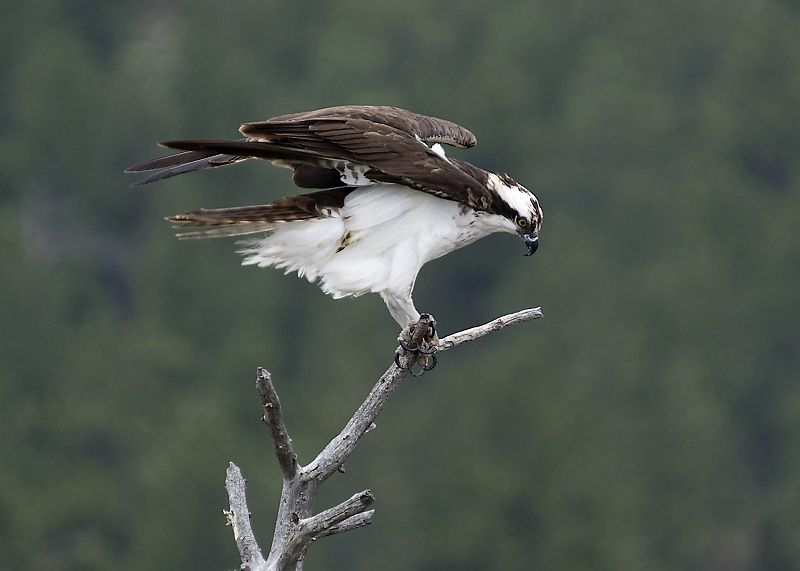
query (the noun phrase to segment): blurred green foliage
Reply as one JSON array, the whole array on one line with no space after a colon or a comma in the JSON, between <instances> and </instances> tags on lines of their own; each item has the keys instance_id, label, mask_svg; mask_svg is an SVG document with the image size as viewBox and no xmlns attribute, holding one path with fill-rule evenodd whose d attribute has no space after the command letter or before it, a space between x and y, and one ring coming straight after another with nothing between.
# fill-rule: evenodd
<instances>
[{"instance_id":1,"label":"blurred green foliage","mask_svg":"<svg viewBox=\"0 0 800 571\"><path fill-rule=\"evenodd\" d=\"M321 508L370 486L378 500L375 526L316 543L308 559L309 569L775 570L800 569L800 4L789 0L438 2L309 1L75 2L10 0L0 20L0 240L3 254L0 305L0 569L233 569L239 558L222 516L224 468L233 459L249 477L254 529L268 547L280 482L252 384L257 364L272 370L301 459L304 463L338 430L391 359L396 329L377 296L334 302L306 282L274 272L240 268L232 242L177 243L162 216L191 209L263 202L295 191L285 173L255 163L132 190L121 169L153 155L152 142L173 138L233 136L241 121L342 103L392 104L458 121L479 134L478 148L456 154L487 168L508 172L538 193L546 214L541 251L529 260L511 237L495 236L426 267L418 283L416 302L450 332L523 307L542 304L546 319L495 335L467 349L444 355L436 372L405 384L341 474L324 486Z\"/></svg>"}]
</instances>

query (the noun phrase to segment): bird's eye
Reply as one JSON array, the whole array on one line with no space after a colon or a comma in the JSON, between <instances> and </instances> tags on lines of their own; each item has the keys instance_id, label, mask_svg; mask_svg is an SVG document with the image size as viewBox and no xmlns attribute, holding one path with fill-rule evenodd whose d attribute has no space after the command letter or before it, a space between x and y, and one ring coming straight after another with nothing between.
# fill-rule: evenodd
<instances>
[{"instance_id":1,"label":"bird's eye","mask_svg":"<svg viewBox=\"0 0 800 571\"><path fill-rule=\"evenodd\" d=\"M516 219L516 223L519 227L523 228L527 226L528 222L525 218L519 217Z\"/></svg>"}]
</instances>

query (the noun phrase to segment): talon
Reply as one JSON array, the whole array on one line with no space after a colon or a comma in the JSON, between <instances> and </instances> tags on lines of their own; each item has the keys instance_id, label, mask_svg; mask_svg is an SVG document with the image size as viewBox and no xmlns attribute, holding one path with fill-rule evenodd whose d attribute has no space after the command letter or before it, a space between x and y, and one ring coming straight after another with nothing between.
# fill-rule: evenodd
<instances>
[{"instance_id":1,"label":"talon","mask_svg":"<svg viewBox=\"0 0 800 571\"><path fill-rule=\"evenodd\" d=\"M426 371L426 370L423 366L423 368L418 371L418 372L411 368L406 369L408 370L408 371L413 377L418 378L422 376Z\"/></svg>"},{"instance_id":2,"label":"talon","mask_svg":"<svg viewBox=\"0 0 800 571\"><path fill-rule=\"evenodd\" d=\"M407 334L412 335L417 326L423 319L427 321L428 330L418 346L410 346L404 330L398 338L400 347L395 351L394 362L399 369L407 371L414 377L419 378L426 372L435 368L437 364L437 355L439 344L439 340L436 330L436 321L429 313L423 313L417 322L409 325ZM406 358L407 365L401 364L401 356ZM416 364L420 368L415 368Z\"/></svg>"},{"instance_id":3,"label":"talon","mask_svg":"<svg viewBox=\"0 0 800 571\"><path fill-rule=\"evenodd\" d=\"M427 354L424 359L420 358L413 361L407 366L402 365L400 361L401 354L398 349L395 353L394 363L400 369L406 371L416 378L421 377L424 373L433 369L437 363L437 358L435 354ZM413 366L415 362L421 366L416 371Z\"/></svg>"},{"instance_id":4,"label":"talon","mask_svg":"<svg viewBox=\"0 0 800 571\"><path fill-rule=\"evenodd\" d=\"M402 370L409 370L409 367L405 367L400 363L400 359L401 355L400 350L396 350L394 358L394 362L397 367Z\"/></svg>"},{"instance_id":5,"label":"talon","mask_svg":"<svg viewBox=\"0 0 800 571\"><path fill-rule=\"evenodd\" d=\"M436 354L438 350L437 346L433 345L431 345L429 349L425 349L425 348L421 346L415 351L423 355L428 356L434 355Z\"/></svg>"}]
</instances>

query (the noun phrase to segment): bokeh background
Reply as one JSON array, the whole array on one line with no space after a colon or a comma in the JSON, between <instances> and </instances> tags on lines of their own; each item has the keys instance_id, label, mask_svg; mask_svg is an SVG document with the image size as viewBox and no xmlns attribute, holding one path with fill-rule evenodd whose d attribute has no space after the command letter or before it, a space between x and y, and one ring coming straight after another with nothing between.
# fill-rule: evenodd
<instances>
[{"instance_id":1,"label":"bokeh background","mask_svg":"<svg viewBox=\"0 0 800 571\"><path fill-rule=\"evenodd\" d=\"M247 475L254 528L267 548L281 483L253 385L258 364L272 370L301 461L308 462L347 419L391 359L396 329L377 295L334 302L306 281L240 266L231 241L178 243L161 217L195 208L262 203L294 192L287 172L252 163L132 190L122 168L158 154L155 140L235 136L242 121L344 103L396 105L458 121L478 134L478 148L451 153L493 170L506 171L538 193L546 215L539 253L530 259L512 236L494 236L424 268L414 298L448 333L520 308L541 304L546 317L444 355L436 372L405 383L346 467L322 488L321 509L369 486L379 500L373 527L317 542L306 560L309 569L400 570L800 570L800 4L791 0L555 1L444 2L128 1L9 0L0 19L0 324L0 569L237 569L238 555L223 516L225 467L235 460Z\"/></svg>"}]
</instances>

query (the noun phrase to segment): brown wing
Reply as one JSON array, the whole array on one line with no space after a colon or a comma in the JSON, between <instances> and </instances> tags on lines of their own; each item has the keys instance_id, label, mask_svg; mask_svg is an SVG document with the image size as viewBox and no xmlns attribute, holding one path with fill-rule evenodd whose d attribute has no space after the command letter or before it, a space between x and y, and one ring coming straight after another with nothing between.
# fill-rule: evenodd
<instances>
[{"instance_id":1,"label":"brown wing","mask_svg":"<svg viewBox=\"0 0 800 571\"><path fill-rule=\"evenodd\" d=\"M443 140L442 131L411 132L391 125L362 118L349 118L297 115L286 121L273 120L243 125L240 130L245 135L261 142L286 148L300 149L328 159L342 160L370 167L365 176L374 181L399 183L445 199L454 200L482 210L491 207L491 198L484 181L476 179L473 175L435 153L423 141L423 135L430 140Z\"/></svg>"},{"instance_id":2,"label":"brown wing","mask_svg":"<svg viewBox=\"0 0 800 571\"><path fill-rule=\"evenodd\" d=\"M319 119L363 120L392 127L418 137L425 142L432 143L438 142L464 148L469 148L475 146L477 140L474 134L465 128L453 122L446 120L419 114L400 108L389 106L368 106L348 105L326 108L313 111L288 114L272 118L262 122L246 123L243 127L256 129L261 125L272 123L293 123L312 122Z\"/></svg>"},{"instance_id":3,"label":"brown wing","mask_svg":"<svg viewBox=\"0 0 800 571\"><path fill-rule=\"evenodd\" d=\"M476 209L485 210L491 207L491 195L486 187L486 174L478 168L463 169L458 161L451 162L432 151L424 142L439 142L470 148L477 141L472 133L452 122L418 114L394 107L376 106L342 106L281 116L265 121L243 124L240 130L248 139L243 141L176 141L162 144L167 147L187 151L138 165L128 170L136 172L167 167L164 171L152 175L138 184L144 184L186 172L236 163L251 157L262 158L293 169L295 184L305 188L329 188L336 183L338 176L336 169L344 161L367 167L366 176L372 181L398 183L445 199L457 201Z\"/></svg>"}]
</instances>

